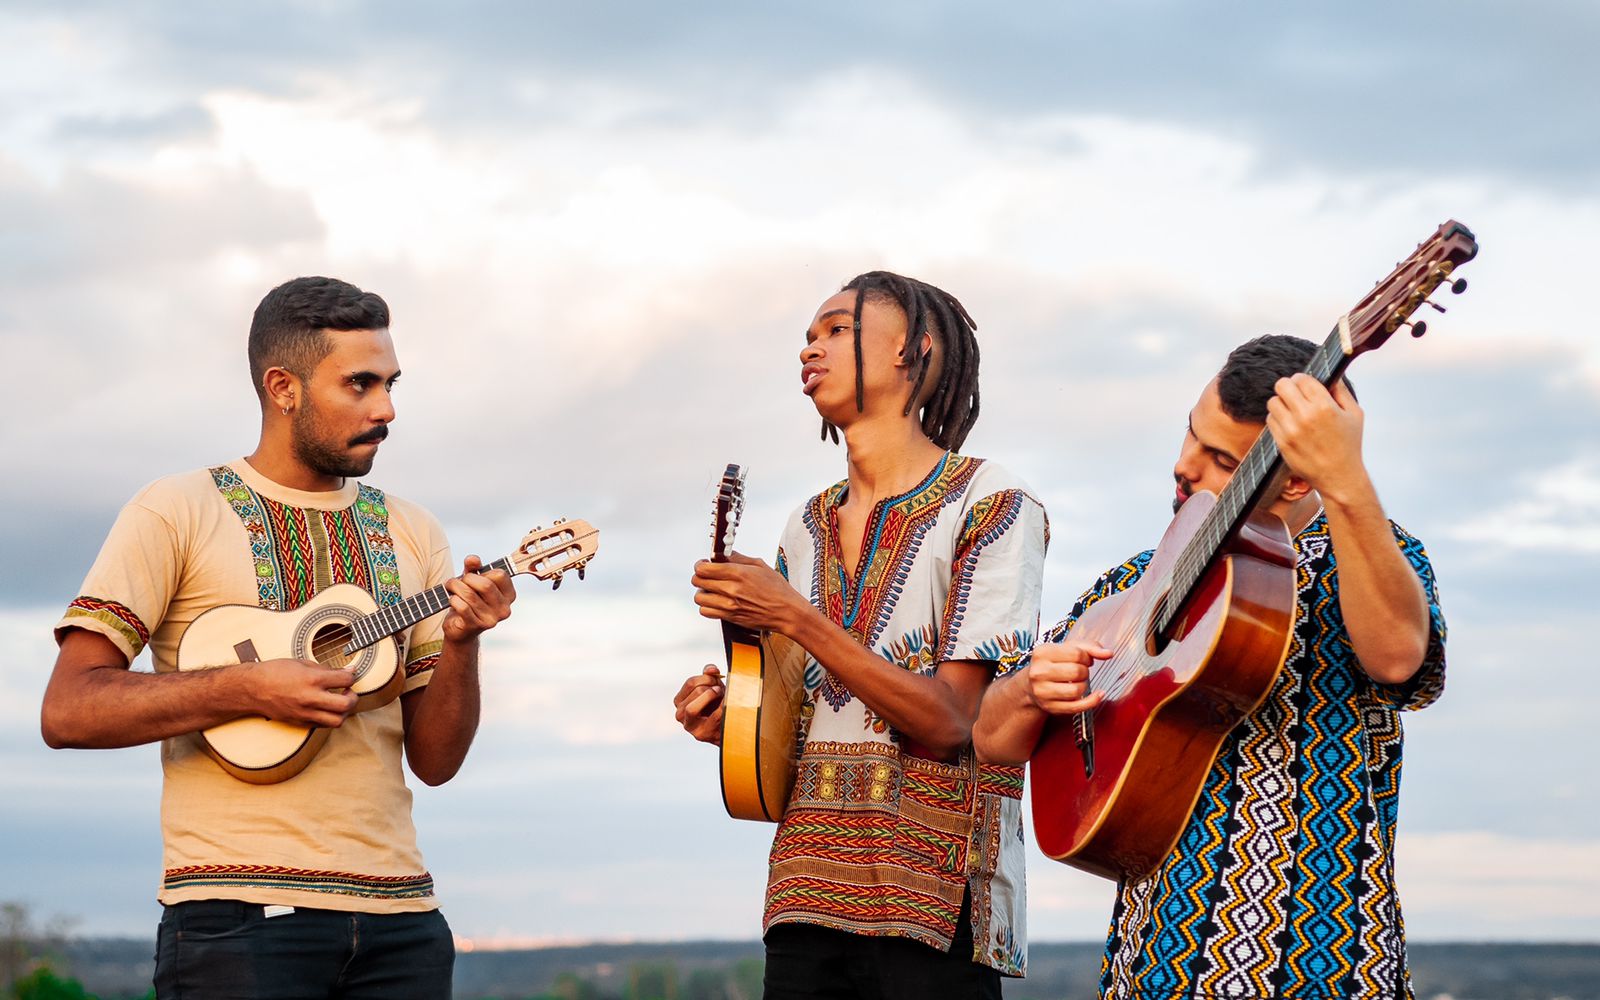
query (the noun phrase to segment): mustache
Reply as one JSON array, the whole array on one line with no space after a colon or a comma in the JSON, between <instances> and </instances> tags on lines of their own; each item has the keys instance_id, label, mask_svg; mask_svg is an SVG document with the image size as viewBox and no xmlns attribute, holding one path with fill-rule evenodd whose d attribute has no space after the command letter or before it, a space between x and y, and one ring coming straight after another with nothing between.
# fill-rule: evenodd
<instances>
[{"instance_id":1,"label":"mustache","mask_svg":"<svg viewBox=\"0 0 1600 1000\"><path fill-rule=\"evenodd\" d=\"M372 430L348 441L349 446L380 442L386 439L389 433L387 425L382 425Z\"/></svg>"}]
</instances>

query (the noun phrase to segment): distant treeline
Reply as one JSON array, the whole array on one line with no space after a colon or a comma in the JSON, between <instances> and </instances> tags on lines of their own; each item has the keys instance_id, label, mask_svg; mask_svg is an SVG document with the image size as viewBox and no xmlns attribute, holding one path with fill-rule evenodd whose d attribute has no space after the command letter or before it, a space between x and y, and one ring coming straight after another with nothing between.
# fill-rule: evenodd
<instances>
[{"instance_id":1,"label":"distant treeline","mask_svg":"<svg viewBox=\"0 0 1600 1000\"><path fill-rule=\"evenodd\" d=\"M605 944L513 951L472 951L457 956L455 1000L757 1000L761 993L762 949L758 942L710 942ZM1418 1000L1600 1000L1600 944L1461 944L1412 944L1411 962ZM153 963L151 940L79 939L56 940L50 965L59 975L72 977L100 1000L147 997ZM1007 1000L1077 1000L1095 997L1101 948L1094 943L1040 943L1030 947L1029 978L1004 984Z\"/></svg>"}]
</instances>

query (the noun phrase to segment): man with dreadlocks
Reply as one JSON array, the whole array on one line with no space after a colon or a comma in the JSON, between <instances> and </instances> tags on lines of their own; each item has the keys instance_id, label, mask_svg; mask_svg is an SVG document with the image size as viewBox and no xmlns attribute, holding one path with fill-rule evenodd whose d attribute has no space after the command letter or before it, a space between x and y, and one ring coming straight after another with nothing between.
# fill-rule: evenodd
<instances>
[{"instance_id":1,"label":"man with dreadlocks","mask_svg":"<svg viewBox=\"0 0 1600 1000\"><path fill-rule=\"evenodd\" d=\"M1022 768L979 766L971 750L971 728L990 679L1020 667L1035 635L1047 532L1046 513L1019 479L994 464L956 454L978 415L978 350L970 316L952 295L925 283L887 272L870 272L852 280L817 309L799 357L803 388L823 420L823 434L846 443L848 476L799 507L783 535L775 569L737 553L726 563L699 562L693 580L702 615L788 636L808 653L802 714L807 729L796 781L773 843L764 915L767 997L998 998L1001 977L1024 973ZM720 737L724 683L715 666L686 681L674 699L678 720L694 737L714 744Z\"/></svg>"}]
</instances>

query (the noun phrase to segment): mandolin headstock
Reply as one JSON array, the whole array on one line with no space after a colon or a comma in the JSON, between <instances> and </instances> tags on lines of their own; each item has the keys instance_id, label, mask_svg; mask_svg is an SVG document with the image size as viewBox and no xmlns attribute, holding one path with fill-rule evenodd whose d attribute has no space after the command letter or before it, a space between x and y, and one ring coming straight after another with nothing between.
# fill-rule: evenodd
<instances>
[{"instance_id":1,"label":"mandolin headstock","mask_svg":"<svg viewBox=\"0 0 1600 1000\"><path fill-rule=\"evenodd\" d=\"M712 562L725 562L733 549L734 539L744 507L744 498L746 471L741 465L729 463L719 482L712 520Z\"/></svg>"}]
</instances>

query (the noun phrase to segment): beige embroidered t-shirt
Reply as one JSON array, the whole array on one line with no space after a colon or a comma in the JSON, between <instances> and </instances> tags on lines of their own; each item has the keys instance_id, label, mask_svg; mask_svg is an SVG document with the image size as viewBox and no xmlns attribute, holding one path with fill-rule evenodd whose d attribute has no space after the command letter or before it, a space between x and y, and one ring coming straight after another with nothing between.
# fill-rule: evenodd
<instances>
[{"instance_id":1,"label":"beige embroidered t-shirt","mask_svg":"<svg viewBox=\"0 0 1600 1000\"><path fill-rule=\"evenodd\" d=\"M438 522L422 508L354 482L329 493L307 493L276 485L243 462L163 478L142 490L123 508L81 590L55 629L81 628L106 636L133 662L147 645L158 672L175 670L178 643L190 622L212 608L232 604L287 611L334 583L352 583L371 593L381 608L439 584L453 574L448 544ZM204 752L198 734L162 742L164 875L158 898L164 903L213 898L367 912L419 911L436 908L432 880L419 853L411 817L411 794L402 777L403 714L399 701L347 718L303 772L279 784L253 785L230 776ZM442 616L433 616L401 633L407 692L427 684L442 647Z\"/></svg>"}]
</instances>

